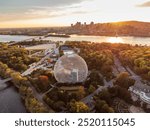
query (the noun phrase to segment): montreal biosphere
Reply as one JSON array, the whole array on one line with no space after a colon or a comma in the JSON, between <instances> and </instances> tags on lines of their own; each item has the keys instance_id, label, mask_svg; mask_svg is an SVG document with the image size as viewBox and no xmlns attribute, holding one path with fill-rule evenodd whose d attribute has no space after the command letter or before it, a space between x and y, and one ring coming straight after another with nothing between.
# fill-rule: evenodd
<instances>
[{"instance_id":1,"label":"montreal biosphere","mask_svg":"<svg viewBox=\"0 0 150 130\"><path fill-rule=\"evenodd\" d=\"M62 83L80 83L85 81L87 77L88 73L88 68L86 63L83 58L82 59L79 55L75 54L66 54L68 55L63 55L63 56L59 58L54 67L54 75L57 81L57 82Z\"/></svg>"}]
</instances>

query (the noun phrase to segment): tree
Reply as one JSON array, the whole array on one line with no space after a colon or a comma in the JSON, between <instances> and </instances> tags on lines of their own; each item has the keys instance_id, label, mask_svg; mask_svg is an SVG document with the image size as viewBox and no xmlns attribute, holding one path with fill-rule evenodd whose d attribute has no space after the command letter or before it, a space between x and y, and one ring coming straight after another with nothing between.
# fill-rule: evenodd
<instances>
[{"instance_id":1,"label":"tree","mask_svg":"<svg viewBox=\"0 0 150 130\"><path fill-rule=\"evenodd\" d=\"M11 74L11 76L13 81L16 85L20 85L22 80L24 79L21 75L20 73L15 72Z\"/></svg>"},{"instance_id":2,"label":"tree","mask_svg":"<svg viewBox=\"0 0 150 130\"><path fill-rule=\"evenodd\" d=\"M58 101L53 104L53 109L57 111L58 112L62 110L65 106L65 103L62 101Z\"/></svg>"},{"instance_id":3,"label":"tree","mask_svg":"<svg viewBox=\"0 0 150 130\"><path fill-rule=\"evenodd\" d=\"M1 61L6 64L8 65L8 67L12 68L17 71L21 72L25 70L26 70L28 65L39 60L39 57L38 59L36 58L29 57L28 54L27 50L26 50L22 48L20 48L16 46L10 46L0 45L0 61Z\"/></svg>"},{"instance_id":4,"label":"tree","mask_svg":"<svg viewBox=\"0 0 150 130\"><path fill-rule=\"evenodd\" d=\"M90 85L89 89L88 87L88 92L89 94L93 93L96 89L93 85Z\"/></svg>"},{"instance_id":5,"label":"tree","mask_svg":"<svg viewBox=\"0 0 150 130\"><path fill-rule=\"evenodd\" d=\"M150 78L150 72L149 70L148 75Z\"/></svg>"},{"instance_id":6,"label":"tree","mask_svg":"<svg viewBox=\"0 0 150 130\"><path fill-rule=\"evenodd\" d=\"M97 112L101 112L101 110L103 105L107 103L106 102L105 100L97 99L95 103L95 108Z\"/></svg>"},{"instance_id":7,"label":"tree","mask_svg":"<svg viewBox=\"0 0 150 130\"><path fill-rule=\"evenodd\" d=\"M58 91L58 92L59 100L60 98L63 102L67 103L70 99L71 101L69 94L69 92L65 91L60 91L62 90Z\"/></svg>"},{"instance_id":8,"label":"tree","mask_svg":"<svg viewBox=\"0 0 150 130\"><path fill-rule=\"evenodd\" d=\"M108 112L109 111L109 107L108 104L104 104L101 109L101 112L104 113Z\"/></svg>"},{"instance_id":9,"label":"tree","mask_svg":"<svg viewBox=\"0 0 150 130\"><path fill-rule=\"evenodd\" d=\"M44 75L41 75L38 77L39 79L42 83L46 83L47 85L48 81L48 77Z\"/></svg>"},{"instance_id":10,"label":"tree","mask_svg":"<svg viewBox=\"0 0 150 130\"><path fill-rule=\"evenodd\" d=\"M48 77L44 75L40 75L38 78L38 82L37 80L36 85L37 85L40 92L44 92L49 89L50 84L49 81Z\"/></svg>"},{"instance_id":11,"label":"tree","mask_svg":"<svg viewBox=\"0 0 150 130\"><path fill-rule=\"evenodd\" d=\"M92 73L91 71L89 78L90 76L90 80L94 81L98 81L100 78L99 72L94 70L92 70Z\"/></svg>"},{"instance_id":12,"label":"tree","mask_svg":"<svg viewBox=\"0 0 150 130\"><path fill-rule=\"evenodd\" d=\"M127 72L123 72L119 74L116 79L115 84L125 88L128 89L129 87L134 85L135 81L134 79L130 78L128 73Z\"/></svg>"},{"instance_id":13,"label":"tree","mask_svg":"<svg viewBox=\"0 0 150 130\"><path fill-rule=\"evenodd\" d=\"M6 78L9 78L13 72L13 69L12 71L9 67L7 70L6 68L5 74Z\"/></svg>"},{"instance_id":14,"label":"tree","mask_svg":"<svg viewBox=\"0 0 150 130\"><path fill-rule=\"evenodd\" d=\"M131 93L125 88L119 87L117 88L118 90L118 97L119 97L129 103L132 103Z\"/></svg>"},{"instance_id":15,"label":"tree","mask_svg":"<svg viewBox=\"0 0 150 130\"><path fill-rule=\"evenodd\" d=\"M109 113L114 113L115 112L113 108L111 107L109 107L108 112Z\"/></svg>"},{"instance_id":16,"label":"tree","mask_svg":"<svg viewBox=\"0 0 150 130\"><path fill-rule=\"evenodd\" d=\"M92 72L91 72L89 77L90 79L90 84L94 85L95 86L100 85L104 85L103 78L99 73L98 71L92 70Z\"/></svg>"},{"instance_id":17,"label":"tree","mask_svg":"<svg viewBox=\"0 0 150 130\"><path fill-rule=\"evenodd\" d=\"M121 73L117 76L116 81L119 85L120 84L124 83L124 82L128 77L129 79L129 74L127 72L123 72Z\"/></svg>"},{"instance_id":18,"label":"tree","mask_svg":"<svg viewBox=\"0 0 150 130\"><path fill-rule=\"evenodd\" d=\"M27 70L28 66L27 68L27 65L20 63L21 64L17 64L17 68L19 71L23 71Z\"/></svg>"},{"instance_id":19,"label":"tree","mask_svg":"<svg viewBox=\"0 0 150 130\"><path fill-rule=\"evenodd\" d=\"M55 101L55 102L59 100L58 89L59 88L53 88L48 94L47 92L47 96L52 100Z\"/></svg>"},{"instance_id":20,"label":"tree","mask_svg":"<svg viewBox=\"0 0 150 130\"><path fill-rule=\"evenodd\" d=\"M33 93L32 89L30 87L24 86L21 85L19 88L19 92L23 98L31 96Z\"/></svg>"},{"instance_id":21,"label":"tree","mask_svg":"<svg viewBox=\"0 0 150 130\"><path fill-rule=\"evenodd\" d=\"M69 111L75 113L85 113L89 112L89 107L85 104L84 103L79 101L80 102L78 102L74 100L72 100L69 104Z\"/></svg>"},{"instance_id":22,"label":"tree","mask_svg":"<svg viewBox=\"0 0 150 130\"><path fill-rule=\"evenodd\" d=\"M46 94L45 96L44 94L43 99L51 108L53 106L54 102L52 99L50 99Z\"/></svg>"},{"instance_id":23,"label":"tree","mask_svg":"<svg viewBox=\"0 0 150 130\"><path fill-rule=\"evenodd\" d=\"M112 97L116 97L118 94L118 90L116 86L108 88L108 90L110 93Z\"/></svg>"},{"instance_id":24,"label":"tree","mask_svg":"<svg viewBox=\"0 0 150 130\"><path fill-rule=\"evenodd\" d=\"M108 104L112 104L110 103L112 102L111 95L108 90L102 90L98 95L99 98L106 101Z\"/></svg>"},{"instance_id":25,"label":"tree","mask_svg":"<svg viewBox=\"0 0 150 130\"><path fill-rule=\"evenodd\" d=\"M82 86L80 86L79 89L76 94L77 98L77 100L79 100L83 98L84 98L85 94L86 94L85 91L84 87Z\"/></svg>"},{"instance_id":26,"label":"tree","mask_svg":"<svg viewBox=\"0 0 150 130\"><path fill-rule=\"evenodd\" d=\"M135 83L135 80L131 78L128 78L128 83L127 90L131 85L132 87Z\"/></svg>"},{"instance_id":27,"label":"tree","mask_svg":"<svg viewBox=\"0 0 150 130\"><path fill-rule=\"evenodd\" d=\"M110 76L112 76L112 72L112 68L110 64L104 64L101 69L102 74L107 77L108 77L112 78ZM111 74L111 75L110 75L110 74Z\"/></svg>"},{"instance_id":28,"label":"tree","mask_svg":"<svg viewBox=\"0 0 150 130\"><path fill-rule=\"evenodd\" d=\"M46 108L48 107L46 107L40 102L35 98L31 96L27 97L25 99L25 105L28 111L32 113L46 113L50 111Z\"/></svg>"},{"instance_id":29,"label":"tree","mask_svg":"<svg viewBox=\"0 0 150 130\"><path fill-rule=\"evenodd\" d=\"M99 100L96 100L95 106L96 112L109 113L113 113L114 112L113 108L109 107L109 105L105 102L107 101L103 100L97 99Z\"/></svg>"},{"instance_id":30,"label":"tree","mask_svg":"<svg viewBox=\"0 0 150 130\"><path fill-rule=\"evenodd\" d=\"M44 75L48 76L49 80L50 83L53 84L57 81L56 80L52 71L48 70L50 71L46 70L48 71L44 71L43 74Z\"/></svg>"}]
</instances>

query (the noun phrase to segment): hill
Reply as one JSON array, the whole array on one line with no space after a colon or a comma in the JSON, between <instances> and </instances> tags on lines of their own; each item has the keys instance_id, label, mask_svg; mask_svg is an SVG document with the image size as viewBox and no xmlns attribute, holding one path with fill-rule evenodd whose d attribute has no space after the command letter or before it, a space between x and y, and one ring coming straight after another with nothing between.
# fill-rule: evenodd
<instances>
[{"instance_id":1,"label":"hill","mask_svg":"<svg viewBox=\"0 0 150 130\"><path fill-rule=\"evenodd\" d=\"M74 25L71 26L70 33L84 34L91 35L97 35L114 36L118 35L125 36L135 36L150 37L150 22L131 21L122 21L124 22L119 22L103 23L98 23L94 24L92 21L91 24L82 24L79 22L78 22Z\"/></svg>"}]
</instances>

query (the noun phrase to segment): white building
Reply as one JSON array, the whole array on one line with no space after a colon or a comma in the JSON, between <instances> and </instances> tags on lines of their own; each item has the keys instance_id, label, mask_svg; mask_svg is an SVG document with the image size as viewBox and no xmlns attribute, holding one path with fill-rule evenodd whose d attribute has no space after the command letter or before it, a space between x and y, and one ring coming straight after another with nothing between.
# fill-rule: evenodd
<instances>
[{"instance_id":1,"label":"white building","mask_svg":"<svg viewBox=\"0 0 150 130\"><path fill-rule=\"evenodd\" d=\"M144 103L150 104L150 93L146 93L142 91L140 91L131 87L130 86L129 91L130 91L134 93L135 94L140 97L141 101L146 102Z\"/></svg>"}]
</instances>

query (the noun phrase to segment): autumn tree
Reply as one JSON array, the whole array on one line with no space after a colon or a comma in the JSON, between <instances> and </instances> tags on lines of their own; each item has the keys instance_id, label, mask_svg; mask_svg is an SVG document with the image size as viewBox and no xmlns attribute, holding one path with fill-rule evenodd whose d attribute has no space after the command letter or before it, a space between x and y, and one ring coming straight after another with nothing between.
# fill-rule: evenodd
<instances>
[{"instance_id":1,"label":"autumn tree","mask_svg":"<svg viewBox=\"0 0 150 130\"><path fill-rule=\"evenodd\" d=\"M114 84L115 84L128 89L129 87L134 85L135 81L134 79L130 78L129 74L127 72L123 72L118 75Z\"/></svg>"},{"instance_id":2,"label":"autumn tree","mask_svg":"<svg viewBox=\"0 0 150 130\"><path fill-rule=\"evenodd\" d=\"M89 112L89 107L87 105L82 102L78 102L74 100L73 100L68 104L69 110L70 112L75 113L85 113Z\"/></svg>"}]
</instances>

